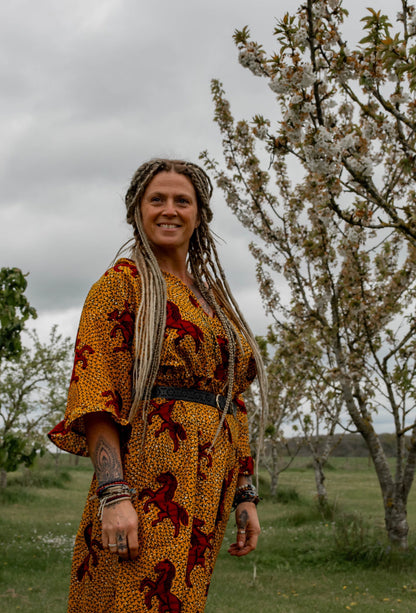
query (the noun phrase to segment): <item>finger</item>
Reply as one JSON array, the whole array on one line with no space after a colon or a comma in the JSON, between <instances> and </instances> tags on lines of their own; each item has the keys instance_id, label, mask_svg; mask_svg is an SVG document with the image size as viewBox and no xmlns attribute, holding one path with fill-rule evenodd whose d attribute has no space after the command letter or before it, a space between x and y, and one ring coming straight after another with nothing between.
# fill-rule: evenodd
<instances>
[{"instance_id":1,"label":"finger","mask_svg":"<svg viewBox=\"0 0 416 613\"><path fill-rule=\"evenodd\" d=\"M118 555L123 559L128 559L129 557L129 551L127 539L126 535L123 533L117 533L116 535L117 549Z\"/></svg>"},{"instance_id":2,"label":"finger","mask_svg":"<svg viewBox=\"0 0 416 613\"><path fill-rule=\"evenodd\" d=\"M134 559L137 558L139 552L138 551L138 536L137 529L136 529L129 532L127 538L129 554L130 559Z\"/></svg>"},{"instance_id":3,"label":"finger","mask_svg":"<svg viewBox=\"0 0 416 613\"><path fill-rule=\"evenodd\" d=\"M108 533L104 530L102 534L102 539L103 549L108 550L113 553L117 551L117 545L116 538L115 534Z\"/></svg>"},{"instance_id":4,"label":"finger","mask_svg":"<svg viewBox=\"0 0 416 613\"><path fill-rule=\"evenodd\" d=\"M237 533L237 545L240 549L244 547L246 543L246 532L245 528L238 528Z\"/></svg>"},{"instance_id":5,"label":"finger","mask_svg":"<svg viewBox=\"0 0 416 613\"><path fill-rule=\"evenodd\" d=\"M239 557L246 555L252 551L252 549L247 545L246 544L243 548L239 548L237 544L232 544L234 545L231 545L228 551L230 555L231 555Z\"/></svg>"}]
</instances>

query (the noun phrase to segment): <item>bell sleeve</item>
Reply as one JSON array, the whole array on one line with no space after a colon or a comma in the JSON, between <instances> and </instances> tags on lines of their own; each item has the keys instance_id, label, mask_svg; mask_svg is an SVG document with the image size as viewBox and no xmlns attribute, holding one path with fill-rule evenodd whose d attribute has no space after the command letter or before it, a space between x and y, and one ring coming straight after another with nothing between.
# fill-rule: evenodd
<instances>
[{"instance_id":1,"label":"bell sleeve","mask_svg":"<svg viewBox=\"0 0 416 613\"><path fill-rule=\"evenodd\" d=\"M84 416L90 413L102 411L110 414L119 427L122 443L129 437L131 429L128 419L132 399L133 341L135 326L135 317L140 299L140 288L138 274L134 264L128 260L120 260L115 266L107 271L93 286L88 295L82 311L75 347L74 365L70 382L67 405L64 418L48 435L51 441L60 448L71 453L84 456L88 455L84 423Z\"/></svg>"}]
</instances>

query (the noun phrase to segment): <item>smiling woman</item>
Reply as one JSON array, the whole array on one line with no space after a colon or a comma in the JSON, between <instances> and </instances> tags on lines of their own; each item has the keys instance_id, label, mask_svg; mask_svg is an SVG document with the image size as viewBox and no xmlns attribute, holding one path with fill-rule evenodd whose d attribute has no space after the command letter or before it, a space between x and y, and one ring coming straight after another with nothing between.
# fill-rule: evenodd
<instances>
[{"instance_id":1,"label":"smiling woman","mask_svg":"<svg viewBox=\"0 0 416 613\"><path fill-rule=\"evenodd\" d=\"M70 452L91 456L95 472L75 543L68 613L139 613L152 610L188 613L203 612L209 584L231 508L235 507L238 537L228 550L231 555L243 556L255 549L260 531L256 508L258 497L251 480L253 465L248 442L248 420L242 394L258 373L264 399L265 395L264 375L258 348L227 285L209 227L211 188L210 180L201 168L192 163L159 159L144 164L136 171L126 196L127 220L133 226L134 242L130 259L119 259L91 289L82 312L65 417L49 434L55 444Z\"/></svg>"},{"instance_id":2,"label":"smiling woman","mask_svg":"<svg viewBox=\"0 0 416 613\"><path fill-rule=\"evenodd\" d=\"M199 224L198 204L195 190L190 179L186 176L173 172L164 171L159 173L151 180L144 193L140 207L143 227L155 255L162 269L173 268L176 260L183 262L188 252L189 242L195 229Z\"/></svg>"}]
</instances>

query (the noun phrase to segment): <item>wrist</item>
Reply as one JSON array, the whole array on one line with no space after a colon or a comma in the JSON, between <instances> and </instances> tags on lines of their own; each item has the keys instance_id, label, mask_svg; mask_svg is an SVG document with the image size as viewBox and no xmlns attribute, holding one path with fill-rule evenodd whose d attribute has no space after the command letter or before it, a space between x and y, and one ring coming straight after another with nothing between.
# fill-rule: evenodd
<instances>
[{"instance_id":1,"label":"wrist","mask_svg":"<svg viewBox=\"0 0 416 613\"><path fill-rule=\"evenodd\" d=\"M243 503L248 502L252 503L257 506L257 505L260 500L255 486L250 483L246 483L237 487L232 507L234 510L239 505Z\"/></svg>"}]
</instances>

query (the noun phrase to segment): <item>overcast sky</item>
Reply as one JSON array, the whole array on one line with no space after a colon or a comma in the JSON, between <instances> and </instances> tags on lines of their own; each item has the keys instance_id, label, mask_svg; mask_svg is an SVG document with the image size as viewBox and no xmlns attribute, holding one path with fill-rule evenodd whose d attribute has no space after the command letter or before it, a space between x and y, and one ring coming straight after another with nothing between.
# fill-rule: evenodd
<instances>
[{"instance_id":1,"label":"overcast sky","mask_svg":"<svg viewBox=\"0 0 416 613\"><path fill-rule=\"evenodd\" d=\"M29 274L27 295L40 316L34 325L44 336L55 322L64 334L74 337L82 305L90 286L105 271L120 245L130 236L124 217L123 197L131 176L139 164L154 156L175 156L197 161L199 153L206 148L219 160L221 156L220 137L212 118L213 110L210 94L210 80L217 77L224 83L235 116L248 118L260 112L277 121L273 95L264 80L258 79L239 65L232 35L235 28L250 24L252 36L272 51L274 22L289 8L294 11L298 4L271 0L160 0L156 2L135 0L2 0L0 7L0 122L1 126L0 205L0 266L17 266ZM230 283L256 335L265 332L267 324L258 295L253 264L247 248L249 238L229 212L218 189L214 194L214 229L227 243L220 249ZM392 4L400 8L400 1L345 0L344 5L351 13L345 30L347 39L354 41L359 34L359 19L363 17L369 4L386 11Z\"/></svg>"}]
</instances>

